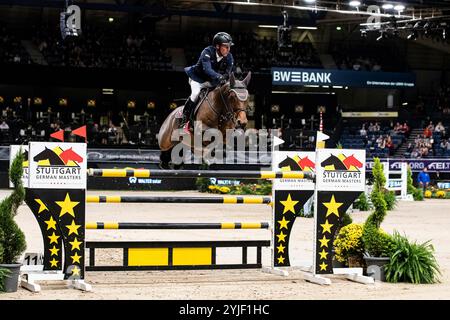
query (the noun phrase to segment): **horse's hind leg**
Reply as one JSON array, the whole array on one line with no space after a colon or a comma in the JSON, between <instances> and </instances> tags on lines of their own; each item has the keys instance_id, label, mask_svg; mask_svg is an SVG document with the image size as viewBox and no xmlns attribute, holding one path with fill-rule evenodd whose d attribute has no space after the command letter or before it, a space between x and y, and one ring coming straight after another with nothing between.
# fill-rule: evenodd
<instances>
[{"instance_id":1,"label":"horse's hind leg","mask_svg":"<svg viewBox=\"0 0 450 320\"><path fill-rule=\"evenodd\" d=\"M168 150L164 151L161 151L160 157L160 161L159 166L161 169L166 169L164 170L170 169L171 155L172 148Z\"/></svg>"}]
</instances>

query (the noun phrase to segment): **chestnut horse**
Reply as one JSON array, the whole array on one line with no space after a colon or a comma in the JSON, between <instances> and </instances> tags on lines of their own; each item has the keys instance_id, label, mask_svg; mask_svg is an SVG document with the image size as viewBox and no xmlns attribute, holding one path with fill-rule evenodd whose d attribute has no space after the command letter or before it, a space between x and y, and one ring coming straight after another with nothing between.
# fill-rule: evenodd
<instances>
[{"instance_id":1,"label":"chestnut horse","mask_svg":"<svg viewBox=\"0 0 450 320\"><path fill-rule=\"evenodd\" d=\"M195 121L201 121L203 130L210 128L219 129L225 138L226 129L245 129L247 122L248 93L247 88L252 74L249 72L243 81L236 80L232 73L228 82L211 90L204 99L200 98L201 100L200 104L196 109L194 117ZM180 106L170 113L161 126L158 136L158 142L161 150L160 163L160 167L168 170L171 157L172 148L180 141L172 141L172 135L176 129L178 131L184 106Z\"/></svg>"}]
</instances>

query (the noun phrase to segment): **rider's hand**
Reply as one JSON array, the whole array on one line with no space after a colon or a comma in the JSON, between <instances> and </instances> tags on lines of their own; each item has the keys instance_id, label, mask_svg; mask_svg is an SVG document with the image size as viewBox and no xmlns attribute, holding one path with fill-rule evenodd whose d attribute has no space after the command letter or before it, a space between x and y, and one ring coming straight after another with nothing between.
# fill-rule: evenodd
<instances>
[{"instance_id":1,"label":"rider's hand","mask_svg":"<svg viewBox=\"0 0 450 320\"><path fill-rule=\"evenodd\" d=\"M224 85L227 81L227 80L225 76L221 75L218 79L219 86L220 85Z\"/></svg>"}]
</instances>

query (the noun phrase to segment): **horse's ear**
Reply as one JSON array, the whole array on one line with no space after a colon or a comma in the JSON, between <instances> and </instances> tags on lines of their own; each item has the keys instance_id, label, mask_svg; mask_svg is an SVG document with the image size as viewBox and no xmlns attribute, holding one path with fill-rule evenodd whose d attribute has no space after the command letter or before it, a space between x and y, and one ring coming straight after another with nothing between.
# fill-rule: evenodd
<instances>
[{"instance_id":1,"label":"horse's ear","mask_svg":"<svg viewBox=\"0 0 450 320\"><path fill-rule=\"evenodd\" d=\"M235 78L234 73L230 73L229 80L230 78L230 86L232 89L235 85Z\"/></svg>"},{"instance_id":2,"label":"horse's ear","mask_svg":"<svg viewBox=\"0 0 450 320\"><path fill-rule=\"evenodd\" d=\"M247 75L243 81L242 81L245 85L247 87L250 81L251 77L251 71L249 71Z\"/></svg>"}]
</instances>

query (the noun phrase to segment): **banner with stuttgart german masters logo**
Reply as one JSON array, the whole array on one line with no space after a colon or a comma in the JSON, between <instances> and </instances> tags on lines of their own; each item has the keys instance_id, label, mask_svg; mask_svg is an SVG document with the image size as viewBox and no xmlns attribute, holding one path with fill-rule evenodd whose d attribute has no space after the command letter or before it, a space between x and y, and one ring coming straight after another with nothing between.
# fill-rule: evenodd
<instances>
[{"instance_id":1,"label":"banner with stuttgart german masters logo","mask_svg":"<svg viewBox=\"0 0 450 320\"><path fill-rule=\"evenodd\" d=\"M365 189L365 150L325 149L318 149L316 156L316 180L317 188L315 214L314 257L314 264L313 269L315 274L333 274L333 242L337 232L342 223L347 210Z\"/></svg>"},{"instance_id":2,"label":"banner with stuttgart german masters logo","mask_svg":"<svg viewBox=\"0 0 450 320\"><path fill-rule=\"evenodd\" d=\"M365 168L366 154L365 150L335 149L320 149L317 154L316 163L316 181L318 190L325 191L332 191L336 190L343 191L365 191Z\"/></svg>"},{"instance_id":3,"label":"banner with stuttgart german masters logo","mask_svg":"<svg viewBox=\"0 0 450 320\"><path fill-rule=\"evenodd\" d=\"M29 188L49 188L86 189L87 174L86 143L70 143L48 142L29 142Z\"/></svg>"}]
</instances>

